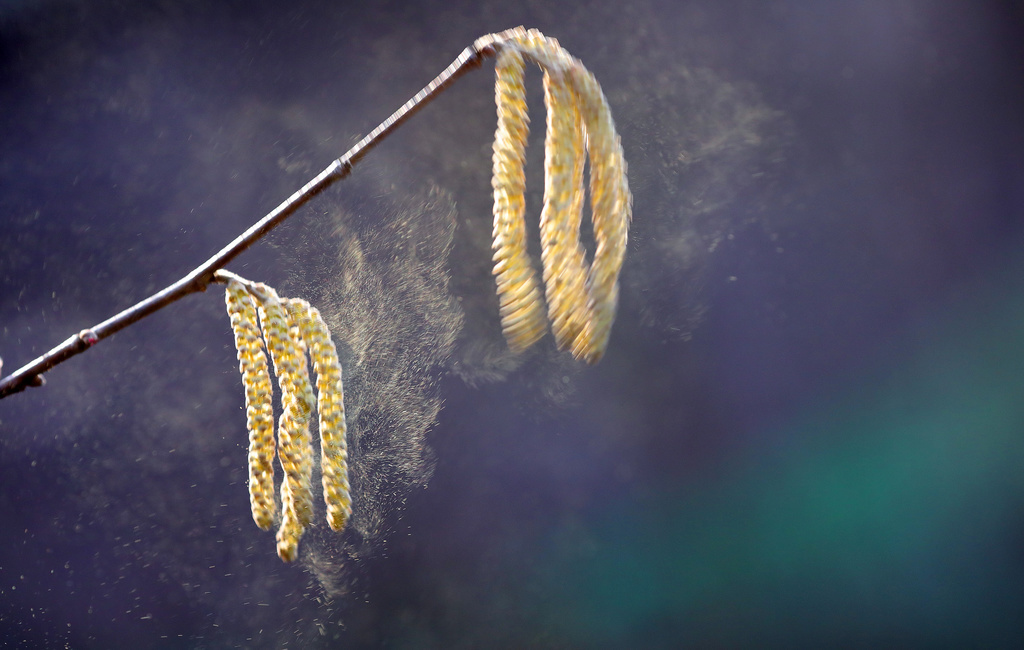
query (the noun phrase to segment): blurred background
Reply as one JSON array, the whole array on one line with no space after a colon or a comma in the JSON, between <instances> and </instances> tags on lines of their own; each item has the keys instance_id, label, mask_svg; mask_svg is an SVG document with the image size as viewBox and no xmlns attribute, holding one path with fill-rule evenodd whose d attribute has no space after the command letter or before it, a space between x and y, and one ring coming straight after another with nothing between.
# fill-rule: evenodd
<instances>
[{"instance_id":1,"label":"blurred background","mask_svg":"<svg viewBox=\"0 0 1024 650\"><path fill-rule=\"evenodd\" d=\"M0 1L0 351L6 373L184 275L330 163L422 87L480 35L522 24L557 38L601 81L620 130L634 196L634 217L617 321L607 356L595 368L578 365L546 340L519 358L502 343L490 270L490 157L495 121L491 63L465 77L368 156L352 174L231 265L231 270L315 303L329 319L345 368L356 516L340 536L318 523L303 539L298 563L284 565L248 513L243 395L221 291L188 297L51 371L46 386L0 400L0 637L8 647L188 647L504 648L1010 646L1024 634L1024 40L1024 11L1014 2L494 2ZM541 206L544 117L540 73L527 76L533 127L526 180L533 236Z\"/></svg>"}]
</instances>

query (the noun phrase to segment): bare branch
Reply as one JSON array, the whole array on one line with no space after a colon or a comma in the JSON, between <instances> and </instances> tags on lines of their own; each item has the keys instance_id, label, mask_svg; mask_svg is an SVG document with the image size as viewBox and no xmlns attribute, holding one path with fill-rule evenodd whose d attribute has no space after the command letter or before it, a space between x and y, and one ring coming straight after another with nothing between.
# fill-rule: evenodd
<instances>
[{"instance_id":1,"label":"bare branch","mask_svg":"<svg viewBox=\"0 0 1024 650\"><path fill-rule=\"evenodd\" d=\"M509 32L482 37L460 54L453 63L418 93L348 151L286 200L217 253L177 282L95 326L70 337L58 346L0 380L0 399L31 386L42 386L45 382L42 374L55 366L84 351L99 341L190 294L203 291L214 281L214 273L230 262L333 183L349 175L354 165L393 131L470 69L479 66L485 57L494 56Z\"/></svg>"}]
</instances>

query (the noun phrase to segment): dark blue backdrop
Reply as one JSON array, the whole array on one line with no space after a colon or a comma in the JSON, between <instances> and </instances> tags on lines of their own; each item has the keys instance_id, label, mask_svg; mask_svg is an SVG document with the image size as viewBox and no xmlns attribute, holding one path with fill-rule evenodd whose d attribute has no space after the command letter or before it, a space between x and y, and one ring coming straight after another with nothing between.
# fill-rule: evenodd
<instances>
[{"instance_id":1,"label":"dark blue backdrop","mask_svg":"<svg viewBox=\"0 0 1024 650\"><path fill-rule=\"evenodd\" d=\"M318 527L304 539L302 561L284 566L248 515L241 388L219 291L190 297L48 373L48 385L0 401L0 637L11 647L761 647L1010 645L1024 634L1024 11L1015 3L975 2L523 2L25 2L0 2L0 352L7 371L180 277L329 163L483 34L524 23L557 38L601 80L622 134L636 206L620 309L609 352L598 367L581 368L545 344L522 359L511 359L501 344L488 268L490 142L495 122L489 65L460 82L369 156L353 175L231 267L321 305L336 327L354 405L359 524L339 537ZM530 211L540 213L543 125L539 74L531 76ZM362 276L336 257L355 242L366 252ZM410 263L419 254L442 260L426 269Z\"/></svg>"}]
</instances>

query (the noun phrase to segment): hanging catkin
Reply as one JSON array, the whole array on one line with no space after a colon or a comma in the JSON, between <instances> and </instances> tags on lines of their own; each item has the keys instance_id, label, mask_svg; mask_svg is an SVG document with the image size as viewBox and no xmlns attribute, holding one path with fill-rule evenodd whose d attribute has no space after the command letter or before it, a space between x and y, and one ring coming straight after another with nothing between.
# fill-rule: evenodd
<instances>
[{"instance_id":1,"label":"hanging catkin","mask_svg":"<svg viewBox=\"0 0 1024 650\"><path fill-rule=\"evenodd\" d=\"M308 424L312 408L311 392L304 354L297 336L293 336L285 309L274 290L258 283L253 289L260 302L260 317L264 339L270 354L281 391L282 413L278 422L278 453L284 476L281 487L282 519L277 538L279 555L286 561L295 560L299 540L311 519L311 462L312 452Z\"/></svg>"},{"instance_id":2,"label":"hanging catkin","mask_svg":"<svg viewBox=\"0 0 1024 650\"><path fill-rule=\"evenodd\" d=\"M288 302L290 317L298 324L302 339L306 345L317 376L316 383L317 388L323 496L327 509L327 521L332 530L339 531L343 529L348 518L351 514L351 500L348 476L348 460L342 378L342 371L335 347L326 324L317 309L300 299L292 299Z\"/></svg>"},{"instance_id":3,"label":"hanging catkin","mask_svg":"<svg viewBox=\"0 0 1024 650\"><path fill-rule=\"evenodd\" d=\"M529 130L524 83L524 59L515 49L502 50L497 59L495 92L498 115L498 122L493 149L493 168L492 185L494 194L493 259L502 328L511 350L519 352L527 348L543 336L545 329L544 315L536 275L526 248L525 203L525 149Z\"/></svg>"},{"instance_id":4,"label":"hanging catkin","mask_svg":"<svg viewBox=\"0 0 1024 650\"><path fill-rule=\"evenodd\" d=\"M582 180L584 155L583 134L575 95L558 70L544 73L545 103L547 107L547 130L545 146L545 181L544 204L540 220L541 246L548 311L556 344L559 349L572 348L577 337L581 334L588 318L585 253L580 238L580 227L584 189Z\"/></svg>"},{"instance_id":5,"label":"hanging catkin","mask_svg":"<svg viewBox=\"0 0 1024 650\"><path fill-rule=\"evenodd\" d=\"M257 322L256 308L248 292L240 282L233 280L228 283L225 297L234 337L245 394L249 447L248 458L250 503L253 518L259 528L269 531L276 513L276 505L274 497L274 474L273 461L276 454L273 427L272 392L270 375Z\"/></svg>"},{"instance_id":6,"label":"hanging catkin","mask_svg":"<svg viewBox=\"0 0 1024 650\"><path fill-rule=\"evenodd\" d=\"M336 531L342 530L352 511L348 471L346 431L341 366L327 326L317 310L301 299L282 299L271 287L246 281L226 272L221 272L228 280L226 299L245 387L250 441L249 465L251 501L254 519L260 528L270 529L275 517L273 462L275 452L272 411L270 371L261 344L261 338L269 352L280 389L282 412L278 422L276 451L284 474L280 489L282 510L277 538L278 553L284 561L296 560L300 537L312 522L313 504L311 483L314 461L314 451L309 427L314 409L318 412L323 492L329 526ZM316 375L316 396L310 381L309 369L310 360Z\"/></svg>"}]
</instances>

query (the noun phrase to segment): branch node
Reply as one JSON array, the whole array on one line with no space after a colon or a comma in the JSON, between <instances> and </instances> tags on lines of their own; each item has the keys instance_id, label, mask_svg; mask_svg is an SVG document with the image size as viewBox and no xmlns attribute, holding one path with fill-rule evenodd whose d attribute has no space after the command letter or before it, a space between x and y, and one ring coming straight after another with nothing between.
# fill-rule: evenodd
<instances>
[{"instance_id":1,"label":"branch node","mask_svg":"<svg viewBox=\"0 0 1024 650\"><path fill-rule=\"evenodd\" d=\"M90 347L99 341L99 338L93 329L85 329L78 333L78 338L82 345L86 348Z\"/></svg>"}]
</instances>

